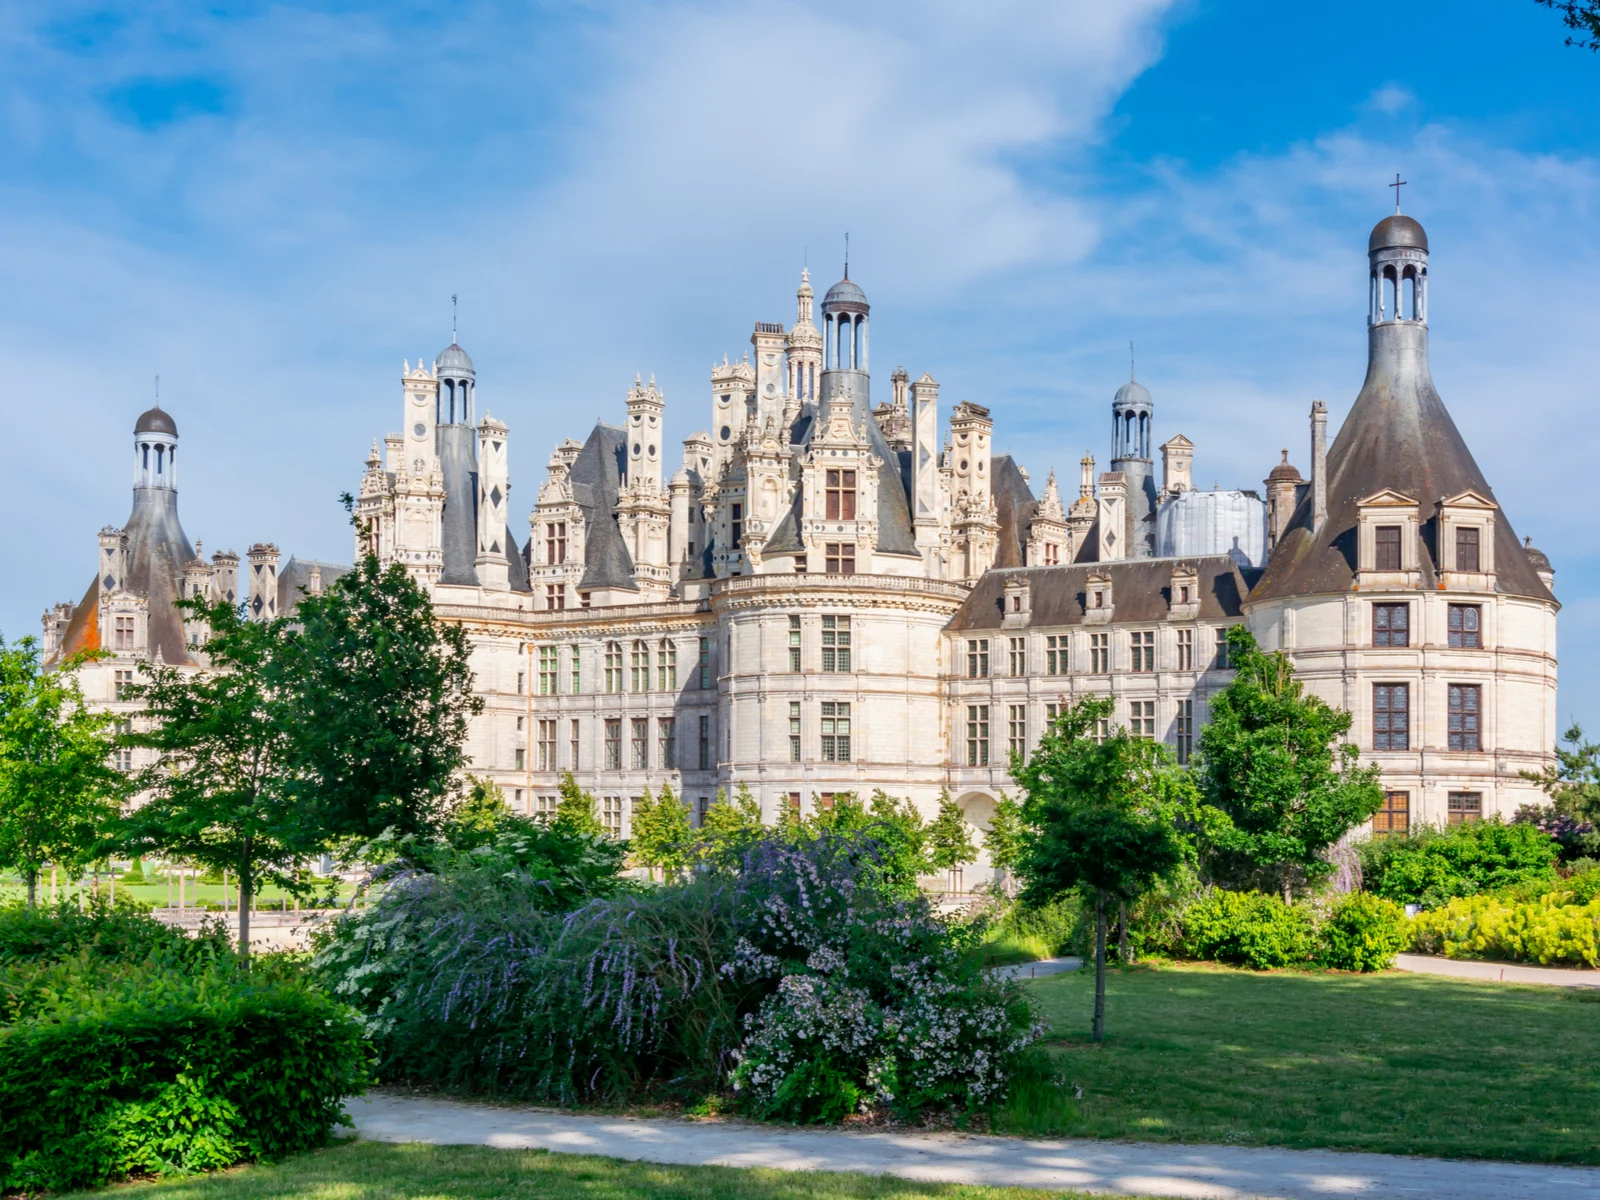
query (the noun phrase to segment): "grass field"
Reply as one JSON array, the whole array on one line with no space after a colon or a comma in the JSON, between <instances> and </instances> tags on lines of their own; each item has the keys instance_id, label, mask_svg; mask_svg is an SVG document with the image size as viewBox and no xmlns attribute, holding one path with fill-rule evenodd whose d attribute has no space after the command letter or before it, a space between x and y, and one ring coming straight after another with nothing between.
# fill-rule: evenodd
<instances>
[{"instance_id":1,"label":"grass field","mask_svg":"<svg viewBox=\"0 0 1600 1200\"><path fill-rule=\"evenodd\" d=\"M568 1155L474 1147L359 1143L294 1158L280 1165L242 1168L208 1175L117 1187L73 1196L103 1200L333 1200L500 1200L759 1200L1039 1200L1040 1192L1020 1189L922 1184L882 1176L709 1167L674 1167ZM1088 1200L1082 1192L1052 1192L1063 1200Z\"/></svg>"},{"instance_id":2,"label":"grass field","mask_svg":"<svg viewBox=\"0 0 1600 1200\"><path fill-rule=\"evenodd\" d=\"M176 907L178 903L178 887L175 879L170 888L165 881L128 884L118 880L115 891L119 899L126 897L154 907ZM221 907L225 888L220 884L197 883L192 878L183 885L185 905L209 904ZM20 900L26 897L26 887L19 881L9 877L0 880L0 900ZM269 886L258 896L258 906L275 906L283 900L284 894L280 888ZM237 886L230 883L227 889L227 901L230 909L237 906ZM57 894L61 899L77 893L59 880ZM47 874L40 886L40 900L49 900L49 883ZM352 885L340 884L340 894L346 898L352 893ZM100 885L102 895L109 895L109 882L102 877ZM85 891L91 890L86 882Z\"/></svg>"},{"instance_id":3,"label":"grass field","mask_svg":"<svg viewBox=\"0 0 1600 1200\"><path fill-rule=\"evenodd\" d=\"M1092 971L1052 977L1028 985L1051 1025L1052 1047L1083 1096L1066 1121L1054 1121L1039 1099L1010 1122L1015 1130L1110 1138L1323 1147L1412 1154L1600 1164L1600 996L1585 990L1472 982L1391 972L1378 975L1255 973L1186 964L1112 971L1108 977L1107 1041L1097 1048L1088 1040L1094 990Z\"/></svg>"}]
</instances>

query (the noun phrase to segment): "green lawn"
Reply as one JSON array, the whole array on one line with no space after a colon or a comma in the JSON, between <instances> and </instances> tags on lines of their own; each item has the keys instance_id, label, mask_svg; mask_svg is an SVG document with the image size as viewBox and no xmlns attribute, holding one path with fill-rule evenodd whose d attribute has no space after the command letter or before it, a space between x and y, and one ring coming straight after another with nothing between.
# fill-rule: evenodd
<instances>
[{"instance_id":1,"label":"green lawn","mask_svg":"<svg viewBox=\"0 0 1600 1200\"><path fill-rule=\"evenodd\" d=\"M169 888L165 881L129 884L118 880L115 891L119 899L126 897L154 907L168 907L178 905L178 887L175 880ZM191 878L184 885L185 905L192 907L198 904L222 905L224 889L221 884L197 883ZM0 900L20 900L26 896L25 886L18 880L0 881ZM275 905L285 897L282 889L269 885L258 897L258 906ZM237 886L231 883L227 889L227 901L230 911L237 906ZM47 874L40 884L40 900L49 900L49 883ZM58 882L58 897L68 897L77 894L63 882ZM338 892L347 899L354 889L350 884L340 884ZM109 895L109 884L103 877L100 883L101 895ZM85 891L91 890L86 882Z\"/></svg>"},{"instance_id":2,"label":"green lawn","mask_svg":"<svg viewBox=\"0 0 1600 1200\"><path fill-rule=\"evenodd\" d=\"M1083 1097L1060 1132L1093 1137L1337 1148L1457 1157L1600 1163L1600 995L1586 990L1471 982L1393 972L1374 975L1255 973L1187 964L1113 971L1108 975L1107 1042L1096 1048L1088 1039L1093 1000L1093 971L1047 978L1028 985L1052 1026L1052 1046ZM1053 1132L1046 1114L1013 1121L1018 1129Z\"/></svg>"},{"instance_id":3,"label":"green lawn","mask_svg":"<svg viewBox=\"0 0 1600 1200\"><path fill-rule=\"evenodd\" d=\"M921 1184L882 1176L705 1167L674 1167L561 1154L471 1147L358 1143L290 1159L286 1163L72 1194L84 1200L136 1200L409 1200L499 1200L503 1198L562 1200L852 1200L1038 1200L1039 1192L1020 1189ZM1052 1196L1088 1200L1084 1193L1054 1192Z\"/></svg>"}]
</instances>

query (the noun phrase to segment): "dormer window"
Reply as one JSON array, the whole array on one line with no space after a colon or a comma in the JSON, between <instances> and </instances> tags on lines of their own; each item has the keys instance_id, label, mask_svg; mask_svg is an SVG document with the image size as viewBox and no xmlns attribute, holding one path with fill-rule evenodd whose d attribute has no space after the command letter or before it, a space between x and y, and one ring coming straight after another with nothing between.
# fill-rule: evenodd
<instances>
[{"instance_id":1,"label":"dormer window","mask_svg":"<svg viewBox=\"0 0 1600 1200\"><path fill-rule=\"evenodd\" d=\"M1104 592L1098 589L1093 592L1093 607L1099 609L1104 607Z\"/></svg>"},{"instance_id":2,"label":"dormer window","mask_svg":"<svg viewBox=\"0 0 1600 1200\"><path fill-rule=\"evenodd\" d=\"M1437 539L1442 560L1439 564L1445 587L1473 591L1492 590L1495 567L1493 550L1497 504L1486 496L1470 490L1440 500L1438 514Z\"/></svg>"},{"instance_id":3,"label":"dormer window","mask_svg":"<svg viewBox=\"0 0 1600 1200\"><path fill-rule=\"evenodd\" d=\"M1464 572L1478 572L1480 568L1480 530L1474 527L1457 527L1455 531L1455 569Z\"/></svg>"},{"instance_id":4,"label":"dormer window","mask_svg":"<svg viewBox=\"0 0 1600 1200\"><path fill-rule=\"evenodd\" d=\"M856 516L856 470L827 469L825 484L825 520L854 520Z\"/></svg>"},{"instance_id":5,"label":"dormer window","mask_svg":"<svg viewBox=\"0 0 1600 1200\"><path fill-rule=\"evenodd\" d=\"M1398 571L1402 569L1401 560L1401 526L1380 526L1375 529L1375 569L1382 571Z\"/></svg>"},{"instance_id":6,"label":"dormer window","mask_svg":"<svg viewBox=\"0 0 1600 1200\"><path fill-rule=\"evenodd\" d=\"M1406 589L1421 587L1424 554L1422 517L1416 497L1387 488L1357 500L1357 589Z\"/></svg>"}]
</instances>

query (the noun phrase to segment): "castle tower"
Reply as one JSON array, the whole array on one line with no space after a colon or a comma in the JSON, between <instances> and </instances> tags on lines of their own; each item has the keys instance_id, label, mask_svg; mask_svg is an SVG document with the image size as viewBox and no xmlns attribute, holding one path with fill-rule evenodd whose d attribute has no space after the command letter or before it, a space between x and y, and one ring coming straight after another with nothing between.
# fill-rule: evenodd
<instances>
[{"instance_id":1,"label":"castle tower","mask_svg":"<svg viewBox=\"0 0 1600 1200\"><path fill-rule=\"evenodd\" d=\"M231 604L237 604L239 592L238 576L239 556L231 551L217 551L212 556L214 594L217 600Z\"/></svg>"},{"instance_id":2,"label":"castle tower","mask_svg":"<svg viewBox=\"0 0 1600 1200\"><path fill-rule=\"evenodd\" d=\"M990 479L993 421L988 408L965 401L953 410L950 420L953 564L960 579L971 584L993 565L998 548L999 514L991 492Z\"/></svg>"},{"instance_id":3,"label":"castle tower","mask_svg":"<svg viewBox=\"0 0 1600 1200\"><path fill-rule=\"evenodd\" d=\"M935 560L931 551L940 543L941 531L939 459L937 440L939 384L925 372L911 387L912 455L912 515L917 546L931 565Z\"/></svg>"},{"instance_id":4,"label":"castle tower","mask_svg":"<svg viewBox=\"0 0 1600 1200\"><path fill-rule=\"evenodd\" d=\"M649 482L656 491L661 489L663 467L662 438L664 415L664 395L657 388L653 374L648 385L643 385L637 375L626 401L627 415L628 459L626 474L629 483Z\"/></svg>"},{"instance_id":5,"label":"castle tower","mask_svg":"<svg viewBox=\"0 0 1600 1200\"><path fill-rule=\"evenodd\" d=\"M1283 449L1281 462L1273 467L1264 482L1267 502L1268 548L1269 554L1288 527L1288 523L1298 503L1301 491L1305 483L1298 471L1288 460L1288 449Z\"/></svg>"},{"instance_id":6,"label":"castle tower","mask_svg":"<svg viewBox=\"0 0 1600 1200\"><path fill-rule=\"evenodd\" d=\"M670 499L662 487L662 431L665 400L652 377L647 386L638 379L628 393L626 433L627 458L626 477L619 489L616 513L618 529L631 557L641 600L665 599L672 583L669 560ZM774 378L781 381L781 369Z\"/></svg>"},{"instance_id":7,"label":"castle tower","mask_svg":"<svg viewBox=\"0 0 1600 1200\"><path fill-rule=\"evenodd\" d=\"M722 468L731 460L733 451L756 407L756 391L755 372L748 361L731 362L725 357L721 364L714 364L711 373L713 423L712 438L714 449L714 460L710 482L721 474Z\"/></svg>"},{"instance_id":8,"label":"castle tower","mask_svg":"<svg viewBox=\"0 0 1600 1200\"><path fill-rule=\"evenodd\" d=\"M453 338L452 343L437 356L434 366L436 381L436 411L439 419L436 442L444 496L441 524L441 570L437 581L442 584L472 586L479 584L476 569L478 546L478 433L474 423L476 392L475 371L471 357Z\"/></svg>"},{"instance_id":9,"label":"castle tower","mask_svg":"<svg viewBox=\"0 0 1600 1200\"><path fill-rule=\"evenodd\" d=\"M776 422L781 418L786 400L787 383L786 350L786 335L782 322L757 322L751 335L752 355L755 369L756 421L763 428L769 420Z\"/></svg>"},{"instance_id":10,"label":"castle tower","mask_svg":"<svg viewBox=\"0 0 1600 1200\"><path fill-rule=\"evenodd\" d=\"M1130 381L1117 390L1113 402L1113 453L1110 469L1122 476L1125 486L1124 530L1119 542L1123 549L1117 557L1149 557L1154 551L1154 519L1157 499L1152 467L1153 402L1149 391L1130 375Z\"/></svg>"},{"instance_id":11,"label":"castle tower","mask_svg":"<svg viewBox=\"0 0 1600 1200\"><path fill-rule=\"evenodd\" d=\"M509 555L513 549L508 535L509 477L507 445L509 427L487 414L477 427L479 463L476 572L480 586L489 591L509 591Z\"/></svg>"},{"instance_id":12,"label":"castle tower","mask_svg":"<svg viewBox=\"0 0 1600 1200\"><path fill-rule=\"evenodd\" d=\"M248 602L248 615L251 620L270 621L278 615L278 584L279 550L275 544L257 544L250 546L248 552L250 598Z\"/></svg>"},{"instance_id":13,"label":"castle tower","mask_svg":"<svg viewBox=\"0 0 1600 1200\"><path fill-rule=\"evenodd\" d=\"M825 403L837 396L849 395L854 411L852 419L857 422L870 415L870 379L868 357L868 324L870 306L862 289L849 279L847 263L844 278L829 289L822 304L824 357L820 398Z\"/></svg>"},{"instance_id":14,"label":"castle tower","mask_svg":"<svg viewBox=\"0 0 1600 1200\"><path fill-rule=\"evenodd\" d=\"M813 321L813 290L809 281L809 270L803 270L801 283L797 293L797 320L787 338L788 364L788 394L793 404L800 405L816 402L817 397L818 379L823 363L823 338Z\"/></svg>"},{"instance_id":15,"label":"castle tower","mask_svg":"<svg viewBox=\"0 0 1600 1200\"><path fill-rule=\"evenodd\" d=\"M176 453L178 438L175 421L157 404L139 417L135 427L135 488L176 491L177 485Z\"/></svg>"}]
</instances>

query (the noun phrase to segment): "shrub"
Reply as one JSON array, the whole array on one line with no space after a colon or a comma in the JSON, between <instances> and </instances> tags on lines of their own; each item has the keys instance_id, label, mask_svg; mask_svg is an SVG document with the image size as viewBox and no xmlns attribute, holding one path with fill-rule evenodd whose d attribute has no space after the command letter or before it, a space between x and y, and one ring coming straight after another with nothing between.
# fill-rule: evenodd
<instances>
[{"instance_id":1,"label":"shrub","mask_svg":"<svg viewBox=\"0 0 1600 1200\"><path fill-rule=\"evenodd\" d=\"M1600 901L1592 899L1585 903L1566 903L1573 893L1557 892L1533 901L1508 900L1494 895L1457 898L1442 907L1419 915L1414 924L1413 945L1419 951L1463 959L1485 958L1535 962L1542 964L1560 963L1592 967L1600 966Z\"/></svg>"},{"instance_id":2,"label":"shrub","mask_svg":"<svg viewBox=\"0 0 1600 1200\"><path fill-rule=\"evenodd\" d=\"M99 960L141 961L153 953L176 955L182 962L199 963L229 950L226 931L219 925L202 931L200 938L191 938L151 917L147 909L124 898L111 905L104 897L92 897L81 911L73 900L30 908L19 902L0 905L0 965L26 961L48 962L69 958L86 949Z\"/></svg>"},{"instance_id":3,"label":"shrub","mask_svg":"<svg viewBox=\"0 0 1600 1200\"><path fill-rule=\"evenodd\" d=\"M1423 826L1408 836L1369 841L1362 847L1365 890L1400 904L1414 903L1426 908L1438 907L1454 897L1469 896L1529 881L1555 883L1556 840L1529 823L1506 824L1497 818L1439 829Z\"/></svg>"},{"instance_id":4,"label":"shrub","mask_svg":"<svg viewBox=\"0 0 1600 1200\"><path fill-rule=\"evenodd\" d=\"M1409 940L1408 922L1403 910L1391 901L1362 892L1352 892L1341 897L1333 906L1319 929L1320 963L1333 969L1366 972L1389 969L1399 951L1405 948Z\"/></svg>"},{"instance_id":5,"label":"shrub","mask_svg":"<svg viewBox=\"0 0 1600 1200\"><path fill-rule=\"evenodd\" d=\"M1084 906L1077 893L1065 893L1043 906L1031 909L1015 902L1008 903L996 918L984 928L982 944L979 949L984 964L990 966L1048 958L1082 947L1083 942Z\"/></svg>"},{"instance_id":6,"label":"shrub","mask_svg":"<svg viewBox=\"0 0 1600 1200\"><path fill-rule=\"evenodd\" d=\"M1202 896L1183 914L1184 950L1191 957L1264 969L1303 965L1312 959L1316 945L1313 918L1304 907L1287 905L1277 896L1256 892L1237 892L1215 889Z\"/></svg>"},{"instance_id":7,"label":"shrub","mask_svg":"<svg viewBox=\"0 0 1600 1200\"><path fill-rule=\"evenodd\" d=\"M342 1099L363 1090L367 1052L352 1013L286 973L266 968L244 977L227 961L197 971L156 955L141 963L114 962L85 946L74 957L55 962L12 963L4 972L4 993L11 1023L0 1030L0 1191L60 1190L100 1184L131 1173L161 1174L218 1167L249 1159L272 1159L327 1143L331 1127L342 1120Z\"/></svg>"}]
</instances>

